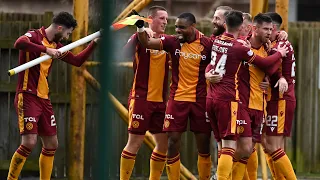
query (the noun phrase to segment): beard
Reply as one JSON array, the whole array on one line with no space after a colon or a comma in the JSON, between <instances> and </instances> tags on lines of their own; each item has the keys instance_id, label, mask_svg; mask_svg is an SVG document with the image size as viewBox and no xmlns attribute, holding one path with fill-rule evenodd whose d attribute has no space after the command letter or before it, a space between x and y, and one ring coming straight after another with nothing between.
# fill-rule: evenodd
<instances>
[{"instance_id":1,"label":"beard","mask_svg":"<svg viewBox=\"0 0 320 180\"><path fill-rule=\"evenodd\" d=\"M62 33L59 33L55 34L55 35L53 39L54 42L60 42L61 41L63 37Z\"/></svg>"},{"instance_id":2,"label":"beard","mask_svg":"<svg viewBox=\"0 0 320 180\"><path fill-rule=\"evenodd\" d=\"M186 41L186 37L185 36L181 34L177 34L176 37L179 41L181 43L185 43Z\"/></svg>"},{"instance_id":3,"label":"beard","mask_svg":"<svg viewBox=\"0 0 320 180\"><path fill-rule=\"evenodd\" d=\"M224 26L220 25L214 23L213 34L213 35L218 36L224 33L225 31L225 30Z\"/></svg>"}]
</instances>

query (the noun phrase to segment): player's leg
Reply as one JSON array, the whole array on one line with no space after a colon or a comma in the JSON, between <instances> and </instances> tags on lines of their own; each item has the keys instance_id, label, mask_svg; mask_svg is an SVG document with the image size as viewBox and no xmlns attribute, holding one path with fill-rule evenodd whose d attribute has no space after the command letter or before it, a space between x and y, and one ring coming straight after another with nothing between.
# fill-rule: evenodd
<instances>
[{"instance_id":1,"label":"player's leg","mask_svg":"<svg viewBox=\"0 0 320 180\"><path fill-rule=\"evenodd\" d=\"M275 175L275 171L272 158L270 154L268 152L266 148L267 145L266 134L265 132L266 128L267 127L263 126L263 131L264 131L262 135L262 139L261 144L263 146L266 159L267 163L268 166L272 177L272 179L276 179Z\"/></svg>"},{"instance_id":2,"label":"player's leg","mask_svg":"<svg viewBox=\"0 0 320 180\"><path fill-rule=\"evenodd\" d=\"M169 99L166 111L165 119L163 129L167 133L168 137L168 146L167 159L166 170L168 177L169 180L176 180L180 179L180 153L181 137L182 133L186 131L187 127L188 117L190 107L189 102L175 101L171 99Z\"/></svg>"},{"instance_id":3,"label":"player's leg","mask_svg":"<svg viewBox=\"0 0 320 180\"><path fill-rule=\"evenodd\" d=\"M54 157L55 152L58 146L57 130L56 126L56 122L51 102L47 99L40 99L41 105L42 103L43 112L39 119L38 126L38 132L40 137L41 135L42 145L42 149L39 160L40 178L40 180L49 180L51 177L53 167Z\"/></svg>"},{"instance_id":4,"label":"player's leg","mask_svg":"<svg viewBox=\"0 0 320 180\"><path fill-rule=\"evenodd\" d=\"M245 176L247 175L248 177L246 178L252 180L257 179L258 163L258 154L256 149L255 146L256 143L253 142L253 149L248 160L247 167L247 174L246 172Z\"/></svg>"},{"instance_id":5,"label":"player's leg","mask_svg":"<svg viewBox=\"0 0 320 180\"><path fill-rule=\"evenodd\" d=\"M57 135L53 135L55 136L41 136L42 144L43 145L39 160L40 176L40 180L49 180L51 177L53 167L54 157L55 152L58 146L58 142Z\"/></svg>"},{"instance_id":6,"label":"player's leg","mask_svg":"<svg viewBox=\"0 0 320 180\"><path fill-rule=\"evenodd\" d=\"M180 179L180 154L181 138L182 132L168 132L168 145L167 160L166 169L168 177L169 180L176 180Z\"/></svg>"},{"instance_id":7,"label":"player's leg","mask_svg":"<svg viewBox=\"0 0 320 180\"><path fill-rule=\"evenodd\" d=\"M15 152L12 157L10 165L7 179L10 180L17 180L20 174L26 160L29 155L36 144L37 140L37 134L25 134L27 135L22 135L22 138L21 143L19 147Z\"/></svg>"},{"instance_id":8,"label":"player's leg","mask_svg":"<svg viewBox=\"0 0 320 180\"><path fill-rule=\"evenodd\" d=\"M214 101L214 108L216 116L218 120L218 125L220 136L222 139L222 146L221 155L218 162L217 175L218 179L220 180L224 180L228 179L229 176L232 171L233 162L233 158L235 151L237 147L236 125L236 121L238 118L238 102L216 101Z\"/></svg>"},{"instance_id":9,"label":"player's leg","mask_svg":"<svg viewBox=\"0 0 320 180\"><path fill-rule=\"evenodd\" d=\"M268 109L268 115L266 121L266 141L265 148L268 153L271 157L273 161L273 164L275 171L279 170L279 173L275 172L275 176L281 174L287 179L296 179L296 177L291 163L283 148L284 144L284 136L290 136L295 105L295 102L286 102L286 100L275 101L269 102L267 109Z\"/></svg>"},{"instance_id":10,"label":"player's leg","mask_svg":"<svg viewBox=\"0 0 320 180\"><path fill-rule=\"evenodd\" d=\"M7 180L17 180L27 158L35 146L37 142L38 127L37 124L38 118L41 113L41 107L38 102L37 97L33 95L25 93L16 94L14 103L18 117L18 123L19 129L21 136L21 144L13 155L10 165Z\"/></svg>"},{"instance_id":11,"label":"player's leg","mask_svg":"<svg viewBox=\"0 0 320 180\"><path fill-rule=\"evenodd\" d=\"M236 154L235 156L237 161L236 165L233 167L232 172L232 179L243 179L244 176L247 169L248 160L252 152L253 147L252 146L252 137L240 137L237 141L237 145ZM240 125L239 127L241 127Z\"/></svg>"},{"instance_id":12,"label":"player's leg","mask_svg":"<svg viewBox=\"0 0 320 180\"><path fill-rule=\"evenodd\" d=\"M238 114L238 117L236 121L237 123L237 133L240 137L237 141L237 149L235 153L233 166L232 173L232 179L243 179L244 176L247 169L247 166L248 160L252 152L252 135L251 122L248 111L247 107L240 106Z\"/></svg>"},{"instance_id":13,"label":"player's leg","mask_svg":"<svg viewBox=\"0 0 320 180\"><path fill-rule=\"evenodd\" d=\"M154 149L150 158L150 174L149 179L152 180L160 180L164 167L165 167L166 157L168 146L168 138L167 134L163 131L163 126L164 122L166 105L163 103L155 102L157 103L150 103L149 107L150 106L154 107L154 112L151 117L151 121L149 125L149 130L153 135L156 145Z\"/></svg>"},{"instance_id":14,"label":"player's leg","mask_svg":"<svg viewBox=\"0 0 320 180\"><path fill-rule=\"evenodd\" d=\"M129 131L128 137L129 135L127 143L123 150L121 154L120 167L120 180L129 180L131 176L133 168L134 168L135 160L137 153L140 148L142 144L144 139L144 135L138 134L134 134L130 132Z\"/></svg>"},{"instance_id":15,"label":"player's leg","mask_svg":"<svg viewBox=\"0 0 320 180\"><path fill-rule=\"evenodd\" d=\"M198 152L198 162L197 160L198 167L199 179L202 180L206 180L210 179L211 171L211 166L212 164L210 152L210 133L204 133L194 132L194 133L196 140Z\"/></svg>"},{"instance_id":16,"label":"player's leg","mask_svg":"<svg viewBox=\"0 0 320 180\"><path fill-rule=\"evenodd\" d=\"M206 101L204 98L204 100L196 102L191 103L190 122L190 130L194 133L196 140L198 152L198 163L197 161L198 167L199 179L202 180L208 180L210 179L211 171L211 166L212 164L210 152L210 146L211 130L210 121L207 117L208 113L206 115Z\"/></svg>"},{"instance_id":17,"label":"player's leg","mask_svg":"<svg viewBox=\"0 0 320 180\"><path fill-rule=\"evenodd\" d=\"M148 124L150 120L151 114L149 116L149 110L147 105L147 101L139 99L130 99L129 102L129 119L128 132L129 132L128 136L128 141L121 154L120 165L120 180L129 180L131 176L134 167L136 155L142 144L144 139L145 133L147 129Z\"/></svg>"},{"instance_id":18,"label":"player's leg","mask_svg":"<svg viewBox=\"0 0 320 180\"><path fill-rule=\"evenodd\" d=\"M229 178L230 174L232 171L233 162L233 158L237 145L237 144L236 140L231 140L234 138L232 137L224 137L227 139L222 139L222 146L221 155L218 161L217 174L217 179L226 180ZM230 138L230 140L228 139Z\"/></svg>"},{"instance_id":19,"label":"player's leg","mask_svg":"<svg viewBox=\"0 0 320 180\"><path fill-rule=\"evenodd\" d=\"M166 133L156 133L158 134L153 134L153 137L155 141L156 145L154 149L150 158L150 174L149 179L152 180L160 180L165 164L167 158L168 142L168 137Z\"/></svg>"},{"instance_id":20,"label":"player's leg","mask_svg":"<svg viewBox=\"0 0 320 180\"><path fill-rule=\"evenodd\" d=\"M252 120L251 124L252 130L253 148L253 150L248 160L247 169L249 179L257 179L258 163L258 156L257 152L255 148L255 146L258 142L260 144L261 142L262 128L264 113L263 111L253 110L252 109L248 111L249 113L250 119Z\"/></svg>"},{"instance_id":21,"label":"player's leg","mask_svg":"<svg viewBox=\"0 0 320 180\"><path fill-rule=\"evenodd\" d=\"M221 155L222 144L219 131L218 128L218 124L214 111L214 104L212 99L211 98L207 98L206 101L206 117L208 122L209 120L213 134L213 136L215 139L217 143L217 153L218 161ZM216 172L213 176L213 179L217 179L216 174ZM217 164L216 165L217 167Z\"/></svg>"}]
</instances>

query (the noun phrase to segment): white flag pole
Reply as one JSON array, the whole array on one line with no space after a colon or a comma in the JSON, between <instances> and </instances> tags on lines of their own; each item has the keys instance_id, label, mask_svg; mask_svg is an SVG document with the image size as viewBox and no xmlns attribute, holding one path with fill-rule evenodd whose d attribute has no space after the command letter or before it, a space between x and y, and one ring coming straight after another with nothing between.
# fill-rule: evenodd
<instances>
[{"instance_id":1,"label":"white flag pole","mask_svg":"<svg viewBox=\"0 0 320 180\"><path fill-rule=\"evenodd\" d=\"M10 70L8 70L8 75L11 76L19 73L20 72L32 67L38 64L51 58L51 56L47 55L43 55L45 56L42 56L33 60L19 66ZM92 40L101 36L101 32L99 31L78 40L63 47L58 49L61 53L63 53L81 45L82 45Z\"/></svg>"}]
</instances>

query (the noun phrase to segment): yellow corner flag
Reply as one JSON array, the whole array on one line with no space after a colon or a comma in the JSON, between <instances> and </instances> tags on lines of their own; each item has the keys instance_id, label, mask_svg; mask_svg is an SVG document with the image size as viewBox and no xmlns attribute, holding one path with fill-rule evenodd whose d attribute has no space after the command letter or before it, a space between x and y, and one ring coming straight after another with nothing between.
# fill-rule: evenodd
<instances>
[{"instance_id":1,"label":"yellow corner flag","mask_svg":"<svg viewBox=\"0 0 320 180\"><path fill-rule=\"evenodd\" d=\"M111 29L115 31L123 28L126 26L130 25L134 25L138 20L142 20L148 23L152 23L152 19L146 18L136 15L131 15L133 16L130 16L113 24L111 27Z\"/></svg>"}]
</instances>

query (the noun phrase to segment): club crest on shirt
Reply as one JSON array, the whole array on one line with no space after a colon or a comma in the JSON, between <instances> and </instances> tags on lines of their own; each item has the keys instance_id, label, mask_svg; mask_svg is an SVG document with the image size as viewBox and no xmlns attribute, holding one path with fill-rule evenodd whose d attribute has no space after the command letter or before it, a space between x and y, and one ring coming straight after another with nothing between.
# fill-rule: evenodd
<instances>
[{"instance_id":1,"label":"club crest on shirt","mask_svg":"<svg viewBox=\"0 0 320 180\"><path fill-rule=\"evenodd\" d=\"M33 124L30 122L29 121L26 125L26 129L29 130L29 131L33 129Z\"/></svg>"},{"instance_id":2,"label":"club crest on shirt","mask_svg":"<svg viewBox=\"0 0 320 180\"><path fill-rule=\"evenodd\" d=\"M138 128L139 126L139 122L137 121L133 121L132 124L133 129L134 128Z\"/></svg>"},{"instance_id":3,"label":"club crest on shirt","mask_svg":"<svg viewBox=\"0 0 320 180\"><path fill-rule=\"evenodd\" d=\"M165 120L164 123L164 127L167 128L171 125L170 124L169 120Z\"/></svg>"},{"instance_id":4,"label":"club crest on shirt","mask_svg":"<svg viewBox=\"0 0 320 180\"><path fill-rule=\"evenodd\" d=\"M237 129L237 134L242 134L244 131L244 127L240 126L238 126Z\"/></svg>"},{"instance_id":5,"label":"club crest on shirt","mask_svg":"<svg viewBox=\"0 0 320 180\"><path fill-rule=\"evenodd\" d=\"M198 47L197 47L200 52L204 50L204 46L200 44Z\"/></svg>"}]
</instances>

